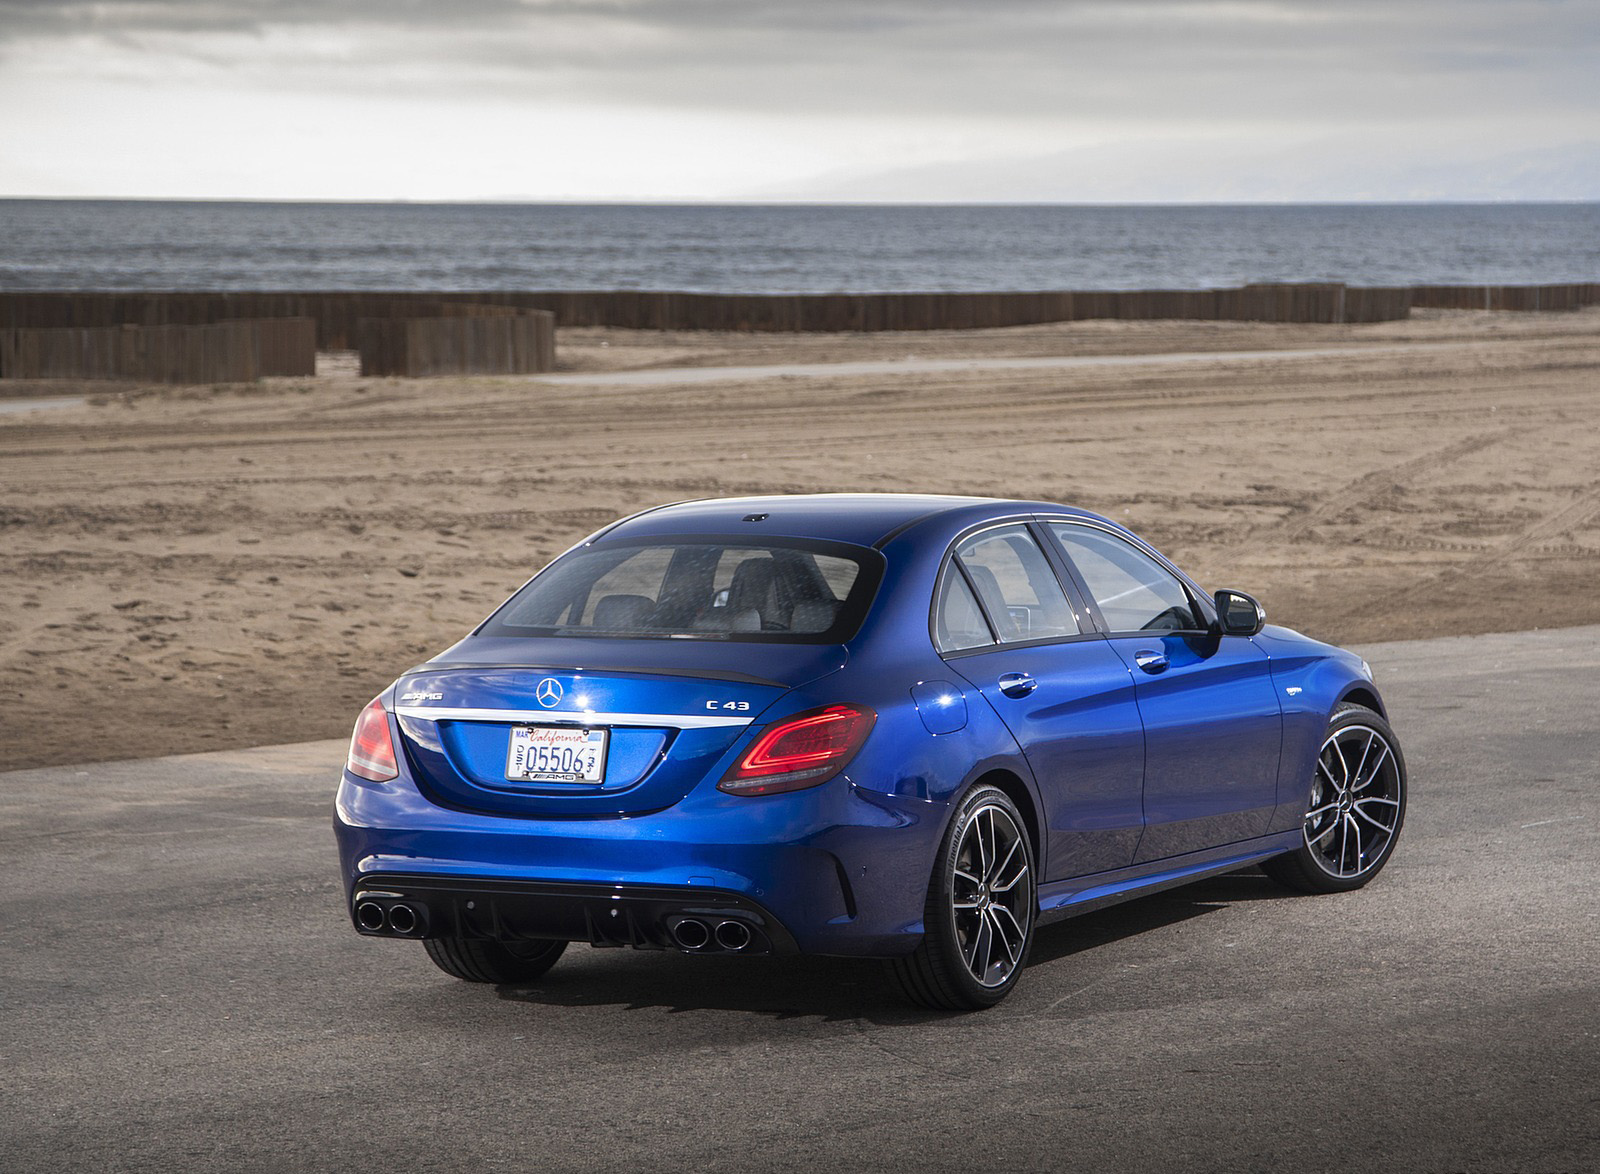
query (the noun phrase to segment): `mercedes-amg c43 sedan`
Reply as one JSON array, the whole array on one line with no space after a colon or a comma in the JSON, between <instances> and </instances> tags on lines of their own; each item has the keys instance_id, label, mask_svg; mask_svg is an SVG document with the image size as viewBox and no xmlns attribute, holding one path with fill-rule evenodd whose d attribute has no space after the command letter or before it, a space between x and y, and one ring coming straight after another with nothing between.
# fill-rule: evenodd
<instances>
[{"instance_id":1,"label":"mercedes-amg c43 sedan","mask_svg":"<svg viewBox=\"0 0 1600 1174\"><path fill-rule=\"evenodd\" d=\"M1406 764L1367 665L1355 655L1271 625L1249 594L1204 590L1130 531L1094 514L1042 502L902 495L824 495L696 501L652 509L603 528L549 564L465 639L402 676L360 713L337 797L336 827L350 916L360 934L417 939L442 970L468 982L532 983L574 942L719 955L809 953L883 958L909 998L934 1008L975 1009L996 1004L1019 982L1041 924L1189 881L1256 865L1294 889L1333 893L1365 885L1392 855L1406 810Z\"/></svg>"}]
</instances>

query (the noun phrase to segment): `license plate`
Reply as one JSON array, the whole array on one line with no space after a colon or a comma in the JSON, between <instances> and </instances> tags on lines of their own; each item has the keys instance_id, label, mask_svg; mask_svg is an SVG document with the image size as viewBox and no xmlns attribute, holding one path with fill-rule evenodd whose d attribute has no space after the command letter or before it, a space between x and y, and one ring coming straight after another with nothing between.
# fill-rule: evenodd
<instances>
[{"instance_id":1,"label":"license plate","mask_svg":"<svg viewBox=\"0 0 1600 1174\"><path fill-rule=\"evenodd\" d=\"M505 775L508 781L538 781L599 784L604 780L608 730L573 727L532 726L514 727L511 731Z\"/></svg>"}]
</instances>

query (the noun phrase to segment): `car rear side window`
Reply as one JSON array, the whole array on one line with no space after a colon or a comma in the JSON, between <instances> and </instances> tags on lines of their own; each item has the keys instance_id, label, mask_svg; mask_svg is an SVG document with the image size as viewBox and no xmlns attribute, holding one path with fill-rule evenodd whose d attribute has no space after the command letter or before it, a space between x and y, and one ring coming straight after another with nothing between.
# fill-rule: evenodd
<instances>
[{"instance_id":1,"label":"car rear side window","mask_svg":"<svg viewBox=\"0 0 1600 1174\"><path fill-rule=\"evenodd\" d=\"M809 641L846 639L858 626L881 574L882 557L873 551L832 543L758 544L695 540L603 544L569 552L538 575L491 617L482 630L484 635Z\"/></svg>"},{"instance_id":2,"label":"car rear side window","mask_svg":"<svg viewBox=\"0 0 1600 1174\"><path fill-rule=\"evenodd\" d=\"M1059 580L1025 525L1015 524L984 530L961 541L954 554L964 568L1001 642L1017 642L1079 635L1079 628Z\"/></svg>"},{"instance_id":3,"label":"car rear side window","mask_svg":"<svg viewBox=\"0 0 1600 1174\"><path fill-rule=\"evenodd\" d=\"M1193 630L1204 628L1186 586L1155 559L1128 542L1096 527L1052 522L1050 532L1062 544L1095 601L1110 632Z\"/></svg>"},{"instance_id":4,"label":"car rear side window","mask_svg":"<svg viewBox=\"0 0 1600 1174\"><path fill-rule=\"evenodd\" d=\"M947 563L941 579L935 613L935 643L940 652L953 652L993 645L994 639L975 596L958 568L952 563Z\"/></svg>"}]
</instances>

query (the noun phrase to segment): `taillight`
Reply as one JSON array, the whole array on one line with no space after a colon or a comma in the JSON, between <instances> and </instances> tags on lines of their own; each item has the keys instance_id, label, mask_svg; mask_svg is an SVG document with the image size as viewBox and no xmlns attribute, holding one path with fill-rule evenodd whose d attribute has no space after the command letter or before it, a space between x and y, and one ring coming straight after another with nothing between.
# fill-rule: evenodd
<instances>
[{"instance_id":1,"label":"taillight","mask_svg":"<svg viewBox=\"0 0 1600 1174\"><path fill-rule=\"evenodd\" d=\"M397 777L398 771L395 751L390 734L387 714L379 699L374 699L361 713L355 725L345 769L354 774L373 781L387 781Z\"/></svg>"},{"instance_id":2,"label":"taillight","mask_svg":"<svg viewBox=\"0 0 1600 1174\"><path fill-rule=\"evenodd\" d=\"M803 712L768 726L718 783L720 790L738 795L759 795L791 791L819 785L836 776L864 742L877 717L872 709L850 705L833 705Z\"/></svg>"}]
</instances>

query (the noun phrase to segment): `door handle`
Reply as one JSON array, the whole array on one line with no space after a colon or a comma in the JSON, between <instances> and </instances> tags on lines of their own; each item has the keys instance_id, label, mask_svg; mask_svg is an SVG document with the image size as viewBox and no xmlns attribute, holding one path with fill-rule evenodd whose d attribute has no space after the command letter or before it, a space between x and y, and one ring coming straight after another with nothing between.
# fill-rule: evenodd
<instances>
[{"instance_id":1,"label":"door handle","mask_svg":"<svg viewBox=\"0 0 1600 1174\"><path fill-rule=\"evenodd\" d=\"M998 679L998 687L1005 696L1013 698L1020 698L1032 693L1037 686L1037 682L1034 677L1025 673L1016 672L1001 675Z\"/></svg>"},{"instance_id":2,"label":"door handle","mask_svg":"<svg viewBox=\"0 0 1600 1174\"><path fill-rule=\"evenodd\" d=\"M1134 659L1139 668L1152 675L1158 674L1166 670L1170 663L1167 655L1163 652L1155 650L1145 649L1134 652Z\"/></svg>"}]
</instances>

